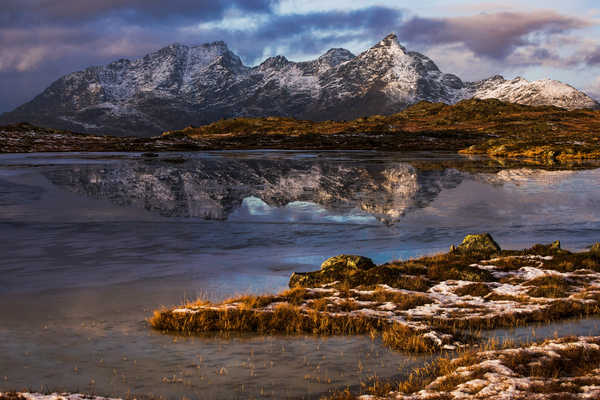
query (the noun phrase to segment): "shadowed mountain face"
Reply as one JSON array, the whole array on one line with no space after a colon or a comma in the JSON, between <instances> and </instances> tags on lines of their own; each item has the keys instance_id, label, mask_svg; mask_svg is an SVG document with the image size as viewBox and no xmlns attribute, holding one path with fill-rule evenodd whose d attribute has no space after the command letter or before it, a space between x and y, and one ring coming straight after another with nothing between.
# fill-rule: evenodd
<instances>
[{"instance_id":1,"label":"shadowed mountain face","mask_svg":"<svg viewBox=\"0 0 600 400\"><path fill-rule=\"evenodd\" d=\"M549 80L531 82L518 78L510 81L498 76L478 82L464 82L457 76L442 72L431 59L422 54L408 50L401 45L395 35L389 35L371 48L357 56L344 49L331 49L316 60L294 63L281 56L272 57L255 67L247 67L222 41L192 47L176 44L169 46L136 60L119 60L105 66L97 66L63 76L30 102L0 116L0 125L25 121L47 127L83 132L122 135L150 136L191 125L202 125L222 118L241 117L284 116L316 120L341 120L376 114L392 114L420 101L452 103L471 98L493 98L530 105L553 105L570 109L598 107L598 103L583 93L563 83Z\"/></svg>"},{"instance_id":2,"label":"shadowed mountain face","mask_svg":"<svg viewBox=\"0 0 600 400\"><path fill-rule=\"evenodd\" d=\"M389 162L378 164L361 165L354 163L347 164L320 160L237 160L203 159L199 160L189 160L175 166L164 161L133 162L104 166L92 165L66 169L48 171L43 174L54 184L71 191L100 199L106 199L118 205L138 207L170 217L194 217L223 220L242 205L243 201L251 197L258 198L271 207L283 207L294 202L305 202L317 204L335 214L357 211L373 216L385 223L393 224L413 209L425 207L444 189L453 188L462 182L463 175L452 168L442 171L421 171L406 163Z\"/></svg>"}]
</instances>

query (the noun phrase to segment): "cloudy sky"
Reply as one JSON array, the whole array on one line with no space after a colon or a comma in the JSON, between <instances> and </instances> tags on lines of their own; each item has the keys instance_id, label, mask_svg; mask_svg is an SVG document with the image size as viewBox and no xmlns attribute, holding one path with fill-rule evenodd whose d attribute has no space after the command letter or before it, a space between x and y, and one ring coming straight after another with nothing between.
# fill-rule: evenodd
<instances>
[{"instance_id":1,"label":"cloudy sky","mask_svg":"<svg viewBox=\"0 0 600 400\"><path fill-rule=\"evenodd\" d=\"M359 1L334 0L1 0L0 16L0 112L7 111L29 100L62 75L92 65L104 64L119 58L135 58L174 42L193 45L222 39L249 65L255 65L268 56L282 54L295 61L313 58L333 47L344 47L356 53L362 52L390 32L395 32L406 47L422 52L434 59L443 71L455 73L465 80L478 80L497 73L509 78L519 75L529 79L551 78L562 80L600 99L600 5L597 0L552 0L504 1L430 0L408 1L363 0Z\"/></svg>"}]
</instances>

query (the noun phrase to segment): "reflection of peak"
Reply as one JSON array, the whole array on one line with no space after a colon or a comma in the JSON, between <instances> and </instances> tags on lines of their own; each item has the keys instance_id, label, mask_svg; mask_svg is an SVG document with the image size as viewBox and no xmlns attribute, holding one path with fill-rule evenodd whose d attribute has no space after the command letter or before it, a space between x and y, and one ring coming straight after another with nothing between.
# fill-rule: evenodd
<instances>
[{"instance_id":1,"label":"reflection of peak","mask_svg":"<svg viewBox=\"0 0 600 400\"><path fill-rule=\"evenodd\" d=\"M493 184L512 184L518 186L529 186L533 187L550 186L559 184L578 172L574 171L550 171L526 168L514 169L502 170L495 174L481 174L478 178Z\"/></svg>"},{"instance_id":2,"label":"reflection of peak","mask_svg":"<svg viewBox=\"0 0 600 400\"><path fill-rule=\"evenodd\" d=\"M439 171L420 171L406 163L360 164L315 160L197 159L173 166L160 161L117 164L113 166L82 166L76 169L50 171L45 174L50 181L61 187L96 198L107 199L118 205L139 207L168 216L198 217L208 219L225 219L248 198L254 199L249 204L265 204L273 208L283 207L292 203L310 203L317 204L332 213L348 213L355 209L374 216L379 220L388 223L393 223L412 210L426 206L445 188L454 187L461 182L463 176L453 170Z\"/></svg>"}]
</instances>

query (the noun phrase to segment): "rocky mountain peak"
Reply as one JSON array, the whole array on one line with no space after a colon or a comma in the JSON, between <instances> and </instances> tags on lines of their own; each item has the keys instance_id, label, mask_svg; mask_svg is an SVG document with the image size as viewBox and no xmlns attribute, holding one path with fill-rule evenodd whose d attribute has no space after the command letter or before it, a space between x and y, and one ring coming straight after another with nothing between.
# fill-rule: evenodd
<instances>
[{"instance_id":1,"label":"rocky mountain peak","mask_svg":"<svg viewBox=\"0 0 600 400\"><path fill-rule=\"evenodd\" d=\"M318 58L318 61L323 64L327 64L328 66L333 67L337 66L342 63L350 60L356 57L355 55L349 51L343 48L332 48Z\"/></svg>"},{"instance_id":2,"label":"rocky mountain peak","mask_svg":"<svg viewBox=\"0 0 600 400\"><path fill-rule=\"evenodd\" d=\"M398 49L405 53L407 52L406 48L400 44L399 40L396 34L392 33L388 35L374 46L372 47L375 48L385 48L394 50L398 50Z\"/></svg>"},{"instance_id":3,"label":"rocky mountain peak","mask_svg":"<svg viewBox=\"0 0 600 400\"><path fill-rule=\"evenodd\" d=\"M221 41L192 46L175 43L135 60L121 59L105 66L98 66L66 75L56 81L35 99L0 117L0 125L26 121L47 127L77 131L148 136L190 125L202 125L219 119L240 116L290 116L303 119L351 119L366 115L395 113L419 101L452 103L471 98L492 98L528 105L553 105L570 109L600 107L597 102L575 88L557 81L545 80L530 82L522 78L507 80L498 75L478 82L464 82L455 75L443 73L428 56L407 49L400 44L395 34L390 34L356 57L346 49L332 48L316 60L295 63L282 56L270 57L257 67L249 68Z\"/></svg>"},{"instance_id":4,"label":"rocky mountain peak","mask_svg":"<svg viewBox=\"0 0 600 400\"><path fill-rule=\"evenodd\" d=\"M292 63L286 57L281 55L276 55L278 56L269 57L259 65L259 70L280 70Z\"/></svg>"}]
</instances>

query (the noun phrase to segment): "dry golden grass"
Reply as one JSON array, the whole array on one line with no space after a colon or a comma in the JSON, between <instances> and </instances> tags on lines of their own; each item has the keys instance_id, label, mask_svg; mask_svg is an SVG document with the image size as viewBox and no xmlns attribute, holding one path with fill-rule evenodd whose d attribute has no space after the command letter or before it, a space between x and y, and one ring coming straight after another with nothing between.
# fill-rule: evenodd
<instances>
[{"instance_id":1,"label":"dry golden grass","mask_svg":"<svg viewBox=\"0 0 600 400\"><path fill-rule=\"evenodd\" d=\"M461 297L466 295L483 297L491 293L491 291L488 285L483 283L473 283L460 287L453 292Z\"/></svg>"},{"instance_id":2,"label":"dry golden grass","mask_svg":"<svg viewBox=\"0 0 600 400\"><path fill-rule=\"evenodd\" d=\"M187 334L214 332L255 332L259 334L272 334L277 333L294 334L309 333L321 335L343 335L366 334L376 336L380 331L384 343L395 349L416 352L433 352L438 348L413 330L403 325L387 323L377 318L362 316L336 316L325 313L320 310L303 309L287 304L278 304L269 312L253 310L245 308L227 309L200 309L195 313L177 313L170 310L164 310L156 311L149 321L154 328L159 330Z\"/></svg>"},{"instance_id":3,"label":"dry golden grass","mask_svg":"<svg viewBox=\"0 0 600 400\"><path fill-rule=\"evenodd\" d=\"M450 393L463 383L478 379L485 379L486 372L492 372L489 366L479 365L483 361L496 359L519 376L525 378L534 378L526 392L548 394L550 399L573 399L568 393L582 393L582 387L600 385L600 377L595 374L600 364L600 351L597 347L577 346L578 338L567 338L551 341L555 343L575 343L563 349L553 348L554 356L550 357L544 351L536 350L536 346L544 346L548 341L537 344L523 344L520 348L510 344L499 345L492 341L483 348L483 352L467 351L452 359L441 357L432 362L414 370L406 379L399 382L384 381L365 389L365 393L387 398L402 398L402 394L410 395L427 388L429 392L427 399L453 399ZM600 338L592 338L592 343L600 343ZM353 398L350 392L346 392L346 397L338 398ZM457 373L458 368L462 368L463 373ZM374 388L382 388L382 390L371 390ZM395 393L390 397L390 392Z\"/></svg>"},{"instance_id":4,"label":"dry golden grass","mask_svg":"<svg viewBox=\"0 0 600 400\"><path fill-rule=\"evenodd\" d=\"M316 122L279 117L257 118L238 118L223 120L201 127L191 127L178 131L164 132L163 137L175 137L180 136L229 145L237 141L238 146L248 146L250 142L245 139L251 137L262 145L280 148L293 143L300 148L328 148L335 145L369 149L379 147L428 150L432 145L436 150L459 151L466 154L485 154L495 157L502 157L535 159L545 164L576 162L600 158L600 111L582 110L568 111L554 107L534 107L505 103L494 99L482 100L472 99L449 105L437 103L421 102L397 114L386 116L377 115L350 121L330 121ZM432 138L431 143L422 140L422 135ZM332 137L342 137L346 140L336 141Z\"/></svg>"},{"instance_id":5,"label":"dry golden grass","mask_svg":"<svg viewBox=\"0 0 600 400\"><path fill-rule=\"evenodd\" d=\"M564 278L558 275L552 275L548 276L545 276L531 280L525 283L526 285L535 286L526 293L532 297L557 298L563 298L568 296L568 292L572 285Z\"/></svg>"},{"instance_id":6,"label":"dry golden grass","mask_svg":"<svg viewBox=\"0 0 600 400\"><path fill-rule=\"evenodd\" d=\"M356 294L359 300L364 301L372 301L380 303L385 303L390 302L395 304L397 310L407 310L423 305L433 303L432 299L424 295L414 294L410 294L399 292L390 291L378 286L374 289L372 294L364 295L366 294Z\"/></svg>"},{"instance_id":7,"label":"dry golden grass","mask_svg":"<svg viewBox=\"0 0 600 400\"><path fill-rule=\"evenodd\" d=\"M326 289L295 287L276 295L243 295L215 304L204 301L188 304L182 312L166 309L156 311L149 322L156 329L187 334L215 332L252 332L260 334L291 334L310 333L324 335L368 334L374 337L381 336L384 344L392 348L417 352L432 352L449 345L474 343L477 339L464 333L503 327L515 327L534 322L548 322L564 318L587 316L600 313L600 291L593 285L588 287L590 270L582 271L581 266L595 267L599 256L594 252L570 253L555 245L537 245L523 251L501 251L494 260L481 260L482 255L456 251L412 260L394 262L361 270L352 269L348 279L344 279L342 270L335 273L343 279L335 284L330 284L331 276L325 275ZM490 271L470 266L480 263L497 264L498 271L515 271L526 266L536 266L544 269L570 271L568 279L559 274L549 275L527 281L517 279L524 289L519 295L506 295L491 291L497 280ZM398 290L398 285L403 286L402 278L416 280L421 277L428 287L451 280L471 281L453 290L458 297L444 311L434 293L409 292ZM496 308L495 301L512 301L517 303L515 308ZM322 286L320 271L311 274L311 280L317 287ZM474 301L471 296L482 297L484 301ZM551 258L529 257L552 254ZM570 292L576 294L571 298L566 298ZM436 302L432 307L421 307Z\"/></svg>"}]
</instances>

